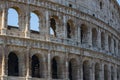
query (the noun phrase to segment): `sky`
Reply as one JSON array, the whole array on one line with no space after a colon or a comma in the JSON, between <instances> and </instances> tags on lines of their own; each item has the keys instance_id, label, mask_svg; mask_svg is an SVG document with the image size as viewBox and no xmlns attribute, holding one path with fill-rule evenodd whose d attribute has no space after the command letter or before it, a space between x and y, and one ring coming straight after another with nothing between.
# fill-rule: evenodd
<instances>
[{"instance_id":1,"label":"sky","mask_svg":"<svg viewBox=\"0 0 120 80\"><path fill-rule=\"evenodd\" d=\"M117 0L119 4L120 4L120 0Z\"/></svg>"}]
</instances>

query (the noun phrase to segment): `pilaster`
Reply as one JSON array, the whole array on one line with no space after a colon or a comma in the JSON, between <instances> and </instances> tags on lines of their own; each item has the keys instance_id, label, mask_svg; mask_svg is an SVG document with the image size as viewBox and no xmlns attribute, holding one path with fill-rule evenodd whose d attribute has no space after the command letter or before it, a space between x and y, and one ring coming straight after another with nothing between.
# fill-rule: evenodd
<instances>
[{"instance_id":1,"label":"pilaster","mask_svg":"<svg viewBox=\"0 0 120 80\"><path fill-rule=\"evenodd\" d=\"M1 35L6 35L7 25L7 11L6 4L6 0L3 6L4 7L2 11L2 17L1 30Z\"/></svg>"},{"instance_id":2,"label":"pilaster","mask_svg":"<svg viewBox=\"0 0 120 80\"><path fill-rule=\"evenodd\" d=\"M30 38L30 20L29 22L30 18L30 13L29 9L30 11L29 3L26 9L25 20L25 38Z\"/></svg>"},{"instance_id":3,"label":"pilaster","mask_svg":"<svg viewBox=\"0 0 120 80\"><path fill-rule=\"evenodd\" d=\"M49 50L48 55L48 62L47 60L48 68L47 66L48 70L48 80L51 80L52 76L51 78L51 52L50 54L51 50Z\"/></svg>"}]
</instances>

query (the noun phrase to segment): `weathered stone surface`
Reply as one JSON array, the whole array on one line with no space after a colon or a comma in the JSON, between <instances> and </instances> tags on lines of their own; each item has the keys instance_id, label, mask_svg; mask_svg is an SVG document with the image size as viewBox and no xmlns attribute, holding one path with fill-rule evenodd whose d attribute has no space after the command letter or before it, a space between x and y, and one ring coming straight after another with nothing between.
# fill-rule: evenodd
<instances>
[{"instance_id":1,"label":"weathered stone surface","mask_svg":"<svg viewBox=\"0 0 120 80\"><path fill-rule=\"evenodd\" d=\"M16 0L0 0L0 76L0 80L58 80L115 80L120 80L120 7L115 0L73 0ZM12 26L7 24L8 18L8 11L10 8L15 9L18 13L19 22L18 23L19 27ZM30 18L31 20L30 14L31 12L35 13L40 19L39 24L39 31L34 31L30 29ZM50 28L54 31L51 33Z\"/></svg>"}]
</instances>

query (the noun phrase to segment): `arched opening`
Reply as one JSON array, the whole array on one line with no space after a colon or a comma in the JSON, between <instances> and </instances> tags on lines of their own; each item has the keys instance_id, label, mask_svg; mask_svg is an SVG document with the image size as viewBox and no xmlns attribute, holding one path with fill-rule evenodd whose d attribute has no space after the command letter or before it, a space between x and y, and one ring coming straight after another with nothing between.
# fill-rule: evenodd
<instances>
[{"instance_id":1,"label":"arched opening","mask_svg":"<svg viewBox=\"0 0 120 80\"><path fill-rule=\"evenodd\" d=\"M31 69L32 75L32 77L36 77L40 78L40 63L38 57L35 55L32 56L32 62L31 67L32 71Z\"/></svg>"},{"instance_id":2,"label":"arched opening","mask_svg":"<svg viewBox=\"0 0 120 80\"><path fill-rule=\"evenodd\" d=\"M80 30L81 34L81 44L86 44L87 42L88 35L87 37L88 33L88 29L86 25L82 24L81 27L81 32Z\"/></svg>"},{"instance_id":3,"label":"arched opening","mask_svg":"<svg viewBox=\"0 0 120 80\"><path fill-rule=\"evenodd\" d=\"M32 33L39 33L40 29L40 22L39 24L40 20L38 16L35 12L31 12L30 15L30 29Z\"/></svg>"},{"instance_id":4,"label":"arched opening","mask_svg":"<svg viewBox=\"0 0 120 80\"><path fill-rule=\"evenodd\" d=\"M95 65L95 80L101 80L100 77L100 66L97 62Z\"/></svg>"},{"instance_id":5,"label":"arched opening","mask_svg":"<svg viewBox=\"0 0 120 80\"><path fill-rule=\"evenodd\" d=\"M102 9L103 5L103 3L101 2L98 4L100 5L100 9Z\"/></svg>"},{"instance_id":6,"label":"arched opening","mask_svg":"<svg viewBox=\"0 0 120 80\"><path fill-rule=\"evenodd\" d=\"M113 42L114 40L114 53L116 56L116 40L114 38Z\"/></svg>"},{"instance_id":7,"label":"arched opening","mask_svg":"<svg viewBox=\"0 0 120 80\"><path fill-rule=\"evenodd\" d=\"M12 28L10 27L14 28L18 28L19 27L18 23L19 25L18 21L19 23L19 16L17 10L13 8L9 8L8 11L7 22L8 28Z\"/></svg>"},{"instance_id":8,"label":"arched opening","mask_svg":"<svg viewBox=\"0 0 120 80\"><path fill-rule=\"evenodd\" d=\"M67 23L67 38L71 38L71 27L69 23Z\"/></svg>"},{"instance_id":9,"label":"arched opening","mask_svg":"<svg viewBox=\"0 0 120 80\"><path fill-rule=\"evenodd\" d=\"M77 73L78 69L76 60L75 59L71 59L69 62L69 68L68 66L69 70L68 68L69 72L69 80L77 80Z\"/></svg>"},{"instance_id":10,"label":"arched opening","mask_svg":"<svg viewBox=\"0 0 120 80\"><path fill-rule=\"evenodd\" d=\"M97 47L97 31L94 27L92 30L92 43L93 47Z\"/></svg>"},{"instance_id":11,"label":"arched opening","mask_svg":"<svg viewBox=\"0 0 120 80\"><path fill-rule=\"evenodd\" d=\"M88 61L84 61L83 64L83 80L90 80L90 68L89 70L90 66Z\"/></svg>"},{"instance_id":12,"label":"arched opening","mask_svg":"<svg viewBox=\"0 0 120 80\"><path fill-rule=\"evenodd\" d=\"M72 20L68 20L66 24L66 37L70 39L75 37L75 29L74 24Z\"/></svg>"},{"instance_id":13,"label":"arched opening","mask_svg":"<svg viewBox=\"0 0 120 80\"><path fill-rule=\"evenodd\" d=\"M105 35L102 31L101 36L101 46L102 50L105 50Z\"/></svg>"},{"instance_id":14,"label":"arched opening","mask_svg":"<svg viewBox=\"0 0 120 80\"><path fill-rule=\"evenodd\" d=\"M111 44L112 40L111 42L111 38L112 37L108 36L108 44L109 52L112 52Z\"/></svg>"},{"instance_id":15,"label":"arched opening","mask_svg":"<svg viewBox=\"0 0 120 80\"><path fill-rule=\"evenodd\" d=\"M51 18L50 21L50 35L53 35L54 37L58 36L56 34L56 22L54 18Z\"/></svg>"},{"instance_id":16,"label":"arched opening","mask_svg":"<svg viewBox=\"0 0 120 80\"><path fill-rule=\"evenodd\" d=\"M13 52L11 52L8 56L8 76L18 76L19 74L19 67L18 64L19 66L18 59L17 55Z\"/></svg>"},{"instance_id":17,"label":"arched opening","mask_svg":"<svg viewBox=\"0 0 120 80\"><path fill-rule=\"evenodd\" d=\"M51 66L52 70L51 68L52 74L52 78L54 79L58 79L58 64L56 59L55 56L52 60L52 65Z\"/></svg>"},{"instance_id":18,"label":"arched opening","mask_svg":"<svg viewBox=\"0 0 120 80\"><path fill-rule=\"evenodd\" d=\"M112 66L111 67L111 80L114 80L114 70Z\"/></svg>"},{"instance_id":19,"label":"arched opening","mask_svg":"<svg viewBox=\"0 0 120 80\"><path fill-rule=\"evenodd\" d=\"M108 66L106 65L104 65L104 80L108 80Z\"/></svg>"}]
</instances>

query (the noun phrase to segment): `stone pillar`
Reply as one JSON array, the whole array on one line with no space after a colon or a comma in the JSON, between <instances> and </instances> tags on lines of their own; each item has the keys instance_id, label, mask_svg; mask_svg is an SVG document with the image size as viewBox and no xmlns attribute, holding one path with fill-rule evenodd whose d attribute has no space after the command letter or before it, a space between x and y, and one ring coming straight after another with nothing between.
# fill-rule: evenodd
<instances>
[{"instance_id":1,"label":"stone pillar","mask_svg":"<svg viewBox=\"0 0 120 80\"><path fill-rule=\"evenodd\" d=\"M117 80L117 65L115 65L113 71L114 69L114 80Z\"/></svg>"},{"instance_id":2,"label":"stone pillar","mask_svg":"<svg viewBox=\"0 0 120 80\"><path fill-rule=\"evenodd\" d=\"M29 22L30 18L30 10L29 12L30 8L29 10L29 4L26 9L25 20L25 38L30 38L30 20Z\"/></svg>"},{"instance_id":3,"label":"stone pillar","mask_svg":"<svg viewBox=\"0 0 120 80\"><path fill-rule=\"evenodd\" d=\"M31 67L30 56L30 47L27 47L26 53L25 57L26 55L25 59L26 58L25 62L26 60L26 80L31 80L31 69L30 71Z\"/></svg>"},{"instance_id":4,"label":"stone pillar","mask_svg":"<svg viewBox=\"0 0 120 80\"><path fill-rule=\"evenodd\" d=\"M108 42L108 35L106 31L105 38L105 50L108 54L109 48L108 45L109 47Z\"/></svg>"},{"instance_id":5,"label":"stone pillar","mask_svg":"<svg viewBox=\"0 0 120 80\"><path fill-rule=\"evenodd\" d=\"M78 73L77 77L77 80L82 80L82 61L81 56L78 64L78 68L77 75Z\"/></svg>"},{"instance_id":6,"label":"stone pillar","mask_svg":"<svg viewBox=\"0 0 120 80\"><path fill-rule=\"evenodd\" d=\"M7 80L7 69L6 71L7 67L6 69L7 63L6 65L7 61L6 63L7 59L6 55L7 51L6 45L2 45L2 49L1 47L2 51L2 69L1 67L2 71L1 76L1 80Z\"/></svg>"},{"instance_id":7,"label":"stone pillar","mask_svg":"<svg viewBox=\"0 0 120 80\"><path fill-rule=\"evenodd\" d=\"M49 13L50 12L46 11L46 28L45 32L46 40L48 40L49 42L50 37L49 24L49 20L50 22L49 17Z\"/></svg>"},{"instance_id":8,"label":"stone pillar","mask_svg":"<svg viewBox=\"0 0 120 80\"><path fill-rule=\"evenodd\" d=\"M91 32L92 28L90 27L88 27L88 34L87 35L88 39L87 37L88 43L88 47L91 48L92 46L92 30Z\"/></svg>"},{"instance_id":9,"label":"stone pillar","mask_svg":"<svg viewBox=\"0 0 120 80\"><path fill-rule=\"evenodd\" d=\"M66 53L66 57L65 66L65 80L69 80L69 76L68 67L69 67L68 64L69 66L68 57L68 53Z\"/></svg>"},{"instance_id":10,"label":"stone pillar","mask_svg":"<svg viewBox=\"0 0 120 80\"><path fill-rule=\"evenodd\" d=\"M109 64L108 64L108 80L111 80L111 71L112 73L111 69L111 65Z\"/></svg>"},{"instance_id":11,"label":"stone pillar","mask_svg":"<svg viewBox=\"0 0 120 80\"><path fill-rule=\"evenodd\" d=\"M104 69L103 71L104 67L102 63L100 63L100 71L99 69L100 73L99 71L100 76L99 74L99 80L104 80Z\"/></svg>"},{"instance_id":12,"label":"stone pillar","mask_svg":"<svg viewBox=\"0 0 120 80\"><path fill-rule=\"evenodd\" d=\"M49 50L48 55L48 62L47 60L48 68L47 66L48 70L48 80L51 80L51 55L50 54L51 50Z\"/></svg>"},{"instance_id":13,"label":"stone pillar","mask_svg":"<svg viewBox=\"0 0 120 80\"><path fill-rule=\"evenodd\" d=\"M95 74L95 69L93 61L91 64L90 62L90 80L95 80L95 76L94 78Z\"/></svg>"},{"instance_id":14,"label":"stone pillar","mask_svg":"<svg viewBox=\"0 0 120 80\"><path fill-rule=\"evenodd\" d=\"M78 42L81 42L81 31L80 27L82 26L77 26L77 38Z\"/></svg>"},{"instance_id":15,"label":"stone pillar","mask_svg":"<svg viewBox=\"0 0 120 80\"><path fill-rule=\"evenodd\" d=\"M99 51L101 48L101 30L99 28L98 33L97 40L98 44L98 46L97 44Z\"/></svg>"},{"instance_id":16,"label":"stone pillar","mask_svg":"<svg viewBox=\"0 0 120 80\"><path fill-rule=\"evenodd\" d=\"M80 69L80 80L83 80L83 64L81 62Z\"/></svg>"},{"instance_id":17,"label":"stone pillar","mask_svg":"<svg viewBox=\"0 0 120 80\"><path fill-rule=\"evenodd\" d=\"M7 11L6 4L6 0L5 3L3 7L4 7L2 11L2 17L1 30L1 35L6 35L7 25Z\"/></svg>"},{"instance_id":18,"label":"stone pillar","mask_svg":"<svg viewBox=\"0 0 120 80\"><path fill-rule=\"evenodd\" d=\"M116 55L114 53L114 47L115 49L114 43L115 43L113 38L111 38L111 48L112 50L111 51L112 55Z\"/></svg>"},{"instance_id":19,"label":"stone pillar","mask_svg":"<svg viewBox=\"0 0 120 80\"><path fill-rule=\"evenodd\" d=\"M102 62L101 66L101 70L100 75L101 79L99 80L104 80L104 64Z\"/></svg>"},{"instance_id":20,"label":"stone pillar","mask_svg":"<svg viewBox=\"0 0 120 80\"><path fill-rule=\"evenodd\" d=\"M67 33L66 30L67 32L66 27L67 23L66 22L66 16L64 14L63 18L63 22L64 34L63 33L64 36L62 37L66 38Z\"/></svg>"}]
</instances>

